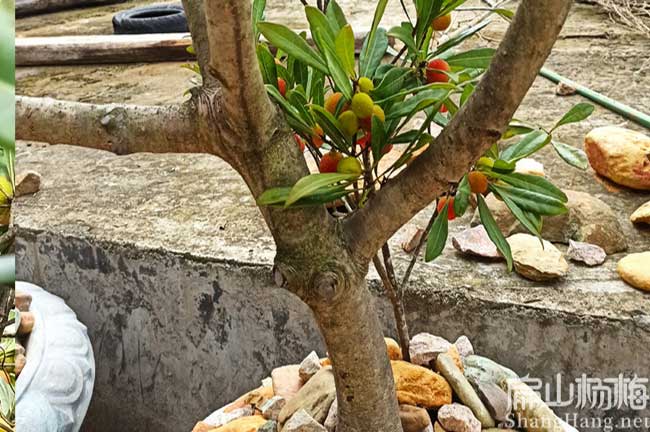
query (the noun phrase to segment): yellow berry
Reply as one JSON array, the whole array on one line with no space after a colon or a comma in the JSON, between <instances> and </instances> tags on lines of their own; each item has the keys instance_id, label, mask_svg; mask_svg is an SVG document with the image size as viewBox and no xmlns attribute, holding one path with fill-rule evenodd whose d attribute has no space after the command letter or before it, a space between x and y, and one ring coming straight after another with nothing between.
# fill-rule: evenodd
<instances>
[{"instance_id":1,"label":"yellow berry","mask_svg":"<svg viewBox=\"0 0 650 432\"><path fill-rule=\"evenodd\" d=\"M359 122L357 116L351 111L345 111L339 115L338 119L342 130L346 135L351 137L358 131L359 127Z\"/></svg>"},{"instance_id":2,"label":"yellow berry","mask_svg":"<svg viewBox=\"0 0 650 432\"><path fill-rule=\"evenodd\" d=\"M346 157L341 160L338 164L337 168L337 172L343 174L354 174L359 175L363 172L359 160L354 157L350 156L351 157Z\"/></svg>"},{"instance_id":3,"label":"yellow berry","mask_svg":"<svg viewBox=\"0 0 650 432\"><path fill-rule=\"evenodd\" d=\"M378 117L378 118L381 122L385 122L385 114L382 108L378 105L374 105L373 108L373 116Z\"/></svg>"},{"instance_id":4,"label":"yellow berry","mask_svg":"<svg viewBox=\"0 0 650 432\"><path fill-rule=\"evenodd\" d=\"M364 119L370 117L373 113L374 102L370 96L364 93L358 93L353 96L351 103L351 109L354 113L359 119Z\"/></svg>"},{"instance_id":5,"label":"yellow berry","mask_svg":"<svg viewBox=\"0 0 650 432\"><path fill-rule=\"evenodd\" d=\"M358 81L359 90L364 93L368 93L374 89L374 84L372 80L366 77L361 77Z\"/></svg>"},{"instance_id":6,"label":"yellow berry","mask_svg":"<svg viewBox=\"0 0 650 432\"><path fill-rule=\"evenodd\" d=\"M479 158L479 159L476 164L478 166L484 166L490 168L492 168L494 165L494 160L488 157L484 157L486 156Z\"/></svg>"}]
</instances>

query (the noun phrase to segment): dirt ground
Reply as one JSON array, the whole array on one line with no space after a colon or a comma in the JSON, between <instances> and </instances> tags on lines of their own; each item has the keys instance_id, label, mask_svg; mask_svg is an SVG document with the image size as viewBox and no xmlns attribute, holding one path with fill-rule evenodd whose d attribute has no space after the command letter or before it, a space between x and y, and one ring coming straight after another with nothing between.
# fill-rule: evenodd
<instances>
[{"instance_id":1,"label":"dirt ground","mask_svg":"<svg viewBox=\"0 0 650 432\"><path fill-rule=\"evenodd\" d=\"M546 66L571 79L645 112L650 111L650 40L637 31L613 22L610 17L596 6L578 3L574 7L551 56ZM21 68L17 69L17 94L101 103L118 102L145 104L166 104L182 100L193 74L176 63L133 64ZM539 156L550 178L564 188L587 191L604 200L620 213L626 234L630 239L634 250L647 249L650 242L650 230L641 230L629 224L628 215L648 198L647 194L619 189L595 177L593 171L582 172L569 167L560 160L551 149L545 149ZM153 2L139 0L116 5L69 11L20 19L17 23L17 37L80 34L108 34L112 32L111 17L117 10ZM574 104L584 100L581 96L561 97L554 94L555 85L539 76L517 114L518 118L550 126ZM603 108L597 107L591 118L581 124L562 127L556 135L559 140L580 148L586 132L595 127L614 124L638 130L642 128ZM297 0L269 0L267 18L300 29L307 27ZM354 28L370 27L374 2L345 0L340 2ZM503 20L496 18L471 44L496 46L507 25ZM381 25L387 28L404 20L398 1L391 1ZM465 12L455 16L454 27L461 26L473 17L476 12ZM476 6L482 4L477 0L471 0L465 5ZM509 2L508 8L516 8L516 2Z\"/></svg>"}]
</instances>

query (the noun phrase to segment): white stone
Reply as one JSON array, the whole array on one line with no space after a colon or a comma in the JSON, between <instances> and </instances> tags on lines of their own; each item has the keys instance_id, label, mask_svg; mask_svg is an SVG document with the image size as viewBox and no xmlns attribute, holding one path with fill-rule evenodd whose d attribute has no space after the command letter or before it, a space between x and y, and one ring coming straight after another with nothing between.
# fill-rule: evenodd
<instances>
[{"instance_id":1,"label":"white stone","mask_svg":"<svg viewBox=\"0 0 650 432\"><path fill-rule=\"evenodd\" d=\"M472 344L468 337L462 334L454 343L461 357L466 357L474 354L474 349Z\"/></svg>"},{"instance_id":2,"label":"white stone","mask_svg":"<svg viewBox=\"0 0 650 432\"><path fill-rule=\"evenodd\" d=\"M320 359L315 351L313 351L300 363L299 370L299 375L302 382L305 383L321 369Z\"/></svg>"},{"instance_id":3,"label":"white stone","mask_svg":"<svg viewBox=\"0 0 650 432\"><path fill-rule=\"evenodd\" d=\"M451 346L451 343L444 338L426 333L419 333L412 338L409 345L409 351L411 363L422 366L429 366L430 362L435 362L439 354L447 352Z\"/></svg>"},{"instance_id":4,"label":"white stone","mask_svg":"<svg viewBox=\"0 0 650 432\"><path fill-rule=\"evenodd\" d=\"M292 416L285 424L281 432L327 432L327 429L315 420L303 409L302 409L293 414Z\"/></svg>"},{"instance_id":5,"label":"white stone","mask_svg":"<svg viewBox=\"0 0 650 432\"><path fill-rule=\"evenodd\" d=\"M545 281L555 279L566 276L568 269L568 264L561 253L554 245L543 239L543 245L537 237L527 234L516 234L506 238L510 246L515 269L518 273L528 279L536 281Z\"/></svg>"},{"instance_id":6,"label":"white stone","mask_svg":"<svg viewBox=\"0 0 650 432\"><path fill-rule=\"evenodd\" d=\"M286 399L280 396L275 396L263 403L260 408L262 415L265 419L277 420L279 413L286 403Z\"/></svg>"},{"instance_id":7,"label":"white stone","mask_svg":"<svg viewBox=\"0 0 650 432\"><path fill-rule=\"evenodd\" d=\"M538 176L545 177L544 167L543 164L531 158L522 158L516 162L515 168L515 172L523 174L535 175Z\"/></svg>"}]
</instances>

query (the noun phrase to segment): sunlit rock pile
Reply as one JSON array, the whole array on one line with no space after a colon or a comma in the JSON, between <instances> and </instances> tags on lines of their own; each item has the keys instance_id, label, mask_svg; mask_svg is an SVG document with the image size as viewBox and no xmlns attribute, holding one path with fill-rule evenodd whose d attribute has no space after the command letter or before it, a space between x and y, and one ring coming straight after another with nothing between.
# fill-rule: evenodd
<instances>
[{"instance_id":1,"label":"sunlit rock pile","mask_svg":"<svg viewBox=\"0 0 650 432\"><path fill-rule=\"evenodd\" d=\"M441 337L421 332L410 341L410 362L404 361L402 353L396 341L386 338L386 347L391 363L399 407L400 419L404 432L467 432L521 430L553 432L576 431L572 427L562 422L540 398L512 371L487 358L476 355L469 339L463 335L453 344ZM283 366L272 371L271 377L264 380L261 386L213 413L195 425L193 432L336 432L338 413L334 377L329 360L312 352L298 365Z\"/></svg>"}]
</instances>

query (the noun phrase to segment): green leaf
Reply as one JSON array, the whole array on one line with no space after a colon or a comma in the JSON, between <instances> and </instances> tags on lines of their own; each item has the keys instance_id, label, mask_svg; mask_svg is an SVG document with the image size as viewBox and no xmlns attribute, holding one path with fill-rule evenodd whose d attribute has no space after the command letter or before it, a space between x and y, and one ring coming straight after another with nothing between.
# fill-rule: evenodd
<instances>
[{"instance_id":1,"label":"green leaf","mask_svg":"<svg viewBox=\"0 0 650 432\"><path fill-rule=\"evenodd\" d=\"M326 204L347 195L350 191L346 189L347 185L335 185L325 187L312 195L302 198L290 206L295 207L302 207ZM267 206L284 207L292 187L281 187L266 190L257 200L257 204L261 206Z\"/></svg>"},{"instance_id":2,"label":"green leaf","mask_svg":"<svg viewBox=\"0 0 650 432\"><path fill-rule=\"evenodd\" d=\"M434 50L428 57L429 58L436 57L445 52L451 48L461 43L468 38L472 36L481 30L491 22L487 20L481 22L476 25L465 30L454 37L450 39L443 43Z\"/></svg>"},{"instance_id":3,"label":"green leaf","mask_svg":"<svg viewBox=\"0 0 650 432\"><path fill-rule=\"evenodd\" d=\"M355 76L355 39L352 27L348 24L340 30L335 40L336 53L341 62L343 69L347 72L348 76L354 78Z\"/></svg>"},{"instance_id":4,"label":"green leaf","mask_svg":"<svg viewBox=\"0 0 650 432\"><path fill-rule=\"evenodd\" d=\"M472 68L485 69L489 67L492 58L496 50L492 48L479 48L471 50L465 52L447 57L446 61L451 67Z\"/></svg>"},{"instance_id":5,"label":"green leaf","mask_svg":"<svg viewBox=\"0 0 650 432\"><path fill-rule=\"evenodd\" d=\"M465 212L469 204L469 199L471 194L471 190L468 179L466 174L461 180L458 186L454 201L454 211L457 217L462 216Z\"/></svg>"},{"instance_id":6,"label":"green leaf","mask_svg":"<svg viewBox=\"0 0 650 432\"><path fill-rule=\"evenodd\" d=\"M509 194L505 193L500 193L497 189L491 188L494 193L503 199L504 202L511 212L520 223L531 233L541 239L541 228L535 222L530 219L528 215L530 214L521 209L514 201Z\"/></svg>"},{"instance_id":7,"label":"green leaf","mask_svg":"<svg viewBox=\"0 0 650 432\"><path fill-rule=\"evenodd\" d=\"M448 1L444 2L446 3L443 9L439 12L437 16L441 16L446 14L449 13L457 8L467 1L468 0L450 0L452 1Z\"/></svg>"},{"instance_id":8,"label":"green leaf","mask_svg":"<svg viewBox=\"0 0 650 432\"><path fill-rule=\"evenodd\" d=\"M402 102L394 104L386 115L387 120L413 115L419 111L438 102L442 102L448 96L448 91L442 90L427 90L419 93L414 96L409 98Z\"/></svg>"},{"instance_id":9,"label":"green leaf","mask_svg":"<svg viewBox=\"0 0 650 432\"><path fill-rule=\"evenodd\" d=\"M280 49L322 72L328 75L329 71L327 65L321 56L315 50L311 48L305 40L285 26L267 22L259 22L258 28L268 41L276 47Z\"/></svg>"},{"instance_id":10,"label":"green leaf","mask_svg":"<svg viewBox=\"0 0 650 432\"><path fill-rule=\"evenodd\" d=\"M373 78L376 70L380 64L385 54L388 47L388 37L385 29L381 28L377 28L373 35L373 39L370 39L371 34L368 35L364 41L359 57L359 75Z\"/></svg>"},{"instance_id":11,"label":"green leaf","mask_svg":"<svg viewBox=\"0 0 650 432\"><path fill-rule=\"evenodd\" d=\"M502 135L501 139L508 139L513 137L517 135L521 135L526 134L535 130L536 128L531 125L524 123L516 121L511 121L507 129Z\"/></svg>"},{"instance_id":12,"label":"green leaf","mask_svg":"<svg viewBox=\"0 0 650 432\"><path fill-rule=\"evenodd\" d=\"M258 205L263 206L280 204L284 204L289 194L291 187L279 187L277 188L272 188L265 191L258 197L256 201Z\"/></svg>"},{"instance_id":13,"label":"green leaf","mask_svg":"<svg viewBox=\"0 0 650 432\"><path fill-rule=\"evenodd\" d=\"M558 154L565 162L574 167L584 170L589 166L587 156L583 150L558 141L552 140L551 143Z\"/></svg>"},{"instance_id":14,"label":"green leaf","mask_svg":"<svg viewBox=\"0 0 650 432\"><path fill-rule=\"evenodd\" d=\"M357 179L359 175L353 174L325 173L307 175L299 180L298 180L291 190L285 202L285 207L287 207L301 199L315 194L327 187L342 182L351 181Z\"/></svg>"},{"instance_id":15,"label":"green leaf","mask_svg":"<svg viewBox=\"0 0 650 432\"><path fill-rule=\"evenodd\" d=\"M501 194L508 194L511 199L520 207L524 210L532 212L539 215L543 215L552 216L566 213L567 209L563 201L554 197L538 192L515 187L504 184L492 184L489 186Z\"/></svg>"},{"instance_id":16,"label":"green leaf","mask_svg":"<svg viewBox=\"0 0 650 432\"><path fill-rule=\"evenodd\" d=\"M556 124L551 131L552 131L561 126L571 123L579 122L585 119L591 115L594 110L594 106L588 103L578 103L569 110Z\"/></svg>"},{"instance_id":17,"label":"green leaf","mask_svg":"<svg viewBox=\"0 0 650 432\"><path fill-rule=\"evenodd\" d=\"M311 105L311 111L317 122L323 129L325 133L332 141L335 147L342 151L347 149L349 145L349 140L341 130L338 120L328 111L321 106L317 105Z\"/></svg>"},{"instance_id":18,"label":"green leaf","mask_svg":"<svg viewBox=\"0 0 650 432\"><path fill-rule=\"evenodd\" d=\"M288 119L291 123L292 128L307 135L311 134L311 127L302 117L300 112L285 98L281 95L276 87L272 85L266 84L265 87L268 93L280 106L288 117Z\"/></svg>"},{"instance_id":19,"label":"green leaf","mask_svg":"<svg viewBox=\"0 0 650 432\"><path fill-rule=\"evenodd\" d=\"M391 28L387 33L387 36L394 37L404 43L412 53L417 51L415 39L413 37L413 26L408 22L402 22L400 26L396 26Z\"/></svg>"},{"instance_id":20,"label":"green leaf","mask_svg":"<svg viewBox=\"0 0 650 432\"><path fill-rule=\"evenodd\" d=\"M339 31L348 24L344 14L342 10L338 4L335 0L330 0L326 11L326 15L333 29L337 32Z\"/></svg>"},{"instance_id":21,"label":"green leaf","mask_svg":"<svg viewBox=\"0 0 650 432\"><path fill-rule=\"evenodd\" d=\"M493 12L503 17L508 20L511 20L514 16L514 12L510 10L506 9L498 8L500 9L494 9Z\"/></svg>"},{"instance_id":22,"label":"green leaf","mask_svg":"<svg viewBox=\"0 0 650 432\"><path fill-rule=\"evenodd\" d=\"M494 244L506 260L508 270L512 272L513 264L513 260L511 250L507 241L499 229L497 224L488 207L482 195L477 194L479 214L481 222L486 230L489 237Z\"/></svg>"},{"instance_id":23,"label":"green leaf","mask_svg":"<svg viewBox=\"0 0 650 432\"><path fill-rule=\"evenodd\" d=\"M376 116L372 116L371 121L371 147L373 156L373 160L377 163L381 158L383 156L382 151L386 143L387 139L384 128L384 123Z\"/></svg>"},{"instance_id":24,"label":"green leaf","mask_svg":"<svg viewBox=\"0 0 650 432\"><path fill-rule=\"evenodd\" d=\"M408 75L412 73L411 68L393 67L384 76L379 84L371 93L374 100L382 100L400 91Z\"/></svg>"},{"instance_id":25,"label":"green leaf","mask_svg":"<svg viewBox=\"0 0 650 432\"><path fill-rule=\"evenodd\" d=\"M252 13L253 26L255 34L255 41L259 40L260 33L257 27L258 23L263 20L265 10L266 6L266 0L253 0Z\"/></svg>"},{"instance_id":26,"label":"green leaf","mask_svg":"<svg viewBox=\"0 0 650 432\"><path fill-rule=\"evenodd\" d=\"M467 84L464 88L459 100L460 106L463 106L467 101L475 89L475 86L471 84Z\"/></svg>"},{"instance_id":27,"label":"green leaf","mask_svg":"<svg viewBox=\"0 0 650 432\"><path fill-rule=\"evenodd\" d=\"M316 44L323 54L326 47L334 50L335 44L335 36L336 34L330 22L327 18L318 8L310 6L305 6L305 13L310 26L310 30ZM316 38L316 33L319 33L320 38Z\"/></svg>"},{"instance_id":28,"label":"green leaf","mask_svg":"<svg viewBox=\"0 0 650 432\"><path fill-rule=\"evenodd\" d=\"M425 256L425 262L429 262L435 259L443 252L448 235L448 200L436 217L428 235Z\"/></svg>"},{"instance_id":29,"label":"green leaf","mask_svg":"<svg viewBox=\"0 0 650 432\"><path fill-rule=\"evenodd\" d=\"M513 162L529 156L542 148L551 141L551 136L543 130L536 130L523 136L521 140L515 144L505 149L501 154L501 159L508 161Z\"/></svg>"},{"instance_id":30,"label":"green leaf","mask_svg":"<svg viewBox=\"0 0 650 432\"><path fill-rule=\"evenodd\" d=\"M424 42L428 39L426 33L432 31L431 26L433 19L439 15L443 4L443 0L416 0L415 3L417 15L416 32L417 47L421 47L426 46Z\"/></svg>"},{"instance_id":31,"label":"green leaf","mask_svg":"<svg viewBox=\"0 0 650 432\"><path fill-rule=\"evenodd\" d=\"M353 91L351 82L339 57L333 48L326 47L324 50L331 76L337 88L344 96L348 100L352 100ZM320 35L320 32L316 31L316 35Z\"/></svg>"},{"instance_id":32,"label":"green leaf","mask_svg":"<svg viewBox=\"0 0 650 432\"><path fill-rule=\"evenodd\" d=\"M529 190L543 194L554 198L564 203L568 202L568 198L564 192L543 177L534 175L519 173L513 173L509 174L498 175L497 178L515 187Z\"/></svg>"},{"instance_id":33,"label":"green leaf","mask_svg":"<svg viewBox=\"0 0 650 432\"><path fill-rule=\"evenodd\" d=\"M257 53L258 60L264 83L266 84L277 85L277 73L275 59L268 48L265 44L258 44L256 49Z\"/></svg>"}]
</instances>

